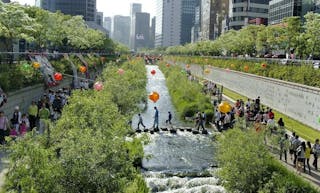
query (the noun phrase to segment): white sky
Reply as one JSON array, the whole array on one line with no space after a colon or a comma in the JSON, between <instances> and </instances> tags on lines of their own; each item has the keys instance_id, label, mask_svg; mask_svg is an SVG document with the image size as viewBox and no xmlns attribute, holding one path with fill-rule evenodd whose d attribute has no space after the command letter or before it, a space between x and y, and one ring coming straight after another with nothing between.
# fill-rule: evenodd
<instances>
[{"instance_id":1,"label":"white sky","mask_svg":"<svg viewBox=\"0 0 320 193\"><path fill-rule=\"evenodd\" d=\"M152 18L155 14L155 10L154 5L155 0L97 0L97 10L101 12L101 11L104 12L104 17L108 16L119 15L129 16L130 14L130 3L141 3L142 5L142 11L145 12L150 13L150 14ZM11 1L16 1L20 3L21 4L35 5L35 0L13 0Z\"/></svg>"}]
</instances>

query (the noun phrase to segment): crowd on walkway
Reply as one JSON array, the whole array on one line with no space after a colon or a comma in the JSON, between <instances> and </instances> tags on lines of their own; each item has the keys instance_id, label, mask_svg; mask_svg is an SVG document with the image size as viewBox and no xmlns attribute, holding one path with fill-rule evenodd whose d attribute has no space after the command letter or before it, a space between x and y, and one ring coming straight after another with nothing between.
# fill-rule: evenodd
<instances>
[{"instance_id":1,"label":"crowd on walkway","mask_svg":"<svg viewBox=\"0 0 320 193\"><path fill-rule=\"evenodd\" d=\"M5 145L5 137L9 136L14 139L20 136L23 136L26 132L35 130L35 132L40 133L44 133L47 127L49 121L54 121L58 119L61 115L63 107L68 103L68 99L71 94L71 90L68 88L64 88L56 91L50 90L46 93L37 101L32 101L29 107L26 112L21 112L19 106L16 106L12 115L5 115L5 111L0 111L0 143Z\"/></svg>"}]
</instances>

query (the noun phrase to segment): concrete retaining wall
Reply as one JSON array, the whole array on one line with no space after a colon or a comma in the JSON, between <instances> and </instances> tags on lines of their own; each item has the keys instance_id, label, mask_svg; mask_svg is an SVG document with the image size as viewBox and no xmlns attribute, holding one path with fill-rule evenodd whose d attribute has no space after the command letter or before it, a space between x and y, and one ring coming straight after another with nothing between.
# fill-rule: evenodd
<instances>
[{"instance_id":1,"label":"concrete retaining wall","mask_svg":"<svg viewBox=\"0 0 320 193\"><path fill-rule=\"evenodd\" d=\"M32 100L36 100L37 101L46 91L44 88L43 84L40 84L28 87L13 92L7 93L8 102L2 107L0 109L4 111L6 116L10 119L12 116L14 109L15 106L19 106L22 113L26 113L28 108L32 101ZM71 83L72 79L68 78L64 78L64 80L57 86L51 89L56 90L63 87L69 87Z\"/></svg>"},{"instance_id":2,"label":"concrete retaining wall","mask_svg":"<svg viewBox=\"0 0 320 193\"><path fill-rule=\"evenodd\" d=\"M299 121L320 131L320 123L317 121L320 117L320 89L299 84L292 83L284 81L249 74L235 71L206 66L204 69L210 69L210 73L206 74L203 73L203 67L196 65L191 65L190 69L194 75L203 77L207 79L222 85L234 91L250 98L257 98L259 95L262 103Z\"/></svg>"}]
</instances>

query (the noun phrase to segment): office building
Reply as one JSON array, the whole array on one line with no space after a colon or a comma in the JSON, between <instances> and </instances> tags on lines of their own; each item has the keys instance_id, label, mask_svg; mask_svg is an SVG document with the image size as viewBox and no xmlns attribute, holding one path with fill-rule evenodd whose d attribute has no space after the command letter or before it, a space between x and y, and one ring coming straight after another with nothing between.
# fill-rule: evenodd
<instances>
[{"instance_id":1,"label":"office building","mask_svg":"<svg viewBox=\"0 0 320 193\"><path fill-rule=\"evenodd\" d=\"M52 12L60 11L65 14L74 16L78 15L82 15L85 21L95 21L96 9L96 0L36 0L36 6L40 7L46 10L48 10Z\"/></svg>"},{"instance_id":2,"label":"office building","mask_svg":"<svg viewBox=\"0 0 320 193\"><path fill-rule=\"evenodd\" d=\"M103 26L103 12L96 12L95 22L96 20L96 22L99 26Z\"/></svg>"},{"instance_id":3,"label":"office building","mask_svg":"<svg viewBox=\"0 0 320 193\"><path fill-rule=\"evenodd\" d=\"M149 27L150 21L150 15L149 13L137 12L133 18L132 19L133 23L132 33L134 34L134 38L131 45L133 50L138 50L141 48L149 48L150 44L150 25Z\"/></svg>"},{"instance_id":4,"label":"office building","mask_svg":"<svg viewBox=\"0 0 320 193\"><path fill-rule=\"evenodd\" d=\"M112 18L111 33L111 38L116 41L121 43L129 47L130 29L130 20L131 22L130 16L123 16L117 15Z\"/></svg>"},{"instance_id":5,"label":"office building","mask_svg":"<svg viewBox=\"0 0 320 193\"><path fill-rule=\"evenodd\" d=\"M199 5L195 7L195 14L194 25L191 29L191 43L192 43L196 42L200 40L200 30L201 24L200 26L201 22L201 6Z\"/></svg>"},{"instance_id":6,"label":"office building","mask_svg":"<svg viewBox=\"0 0 320 193\"><path fill-rule=\"evenodd\" d=\"M314 9L316 13L320 13L320 0L315 0L315 9Z\"/></svg>"},{"instance_id":7,"label":"office building","mask_svg":"<svg viewBox=\"0 0 320 193\"><path fill-rule=\"evenodd\" d=\"M110 32L111 32L112 18L110 17L104 17L103 27Z\"/></svg>"},{"instance_id":8,"label":"office building","mask_svg":"<svg viewBox=\"0 0 320 193\"><path fill-rule=\"evenodd\" d=\"M313 1L315 0L271 0L269 4L269 18L268 22L270 26L271 25L278 24L282 22L283 18L288 17L294 16L298 16L302 18L309 11L313 11L315 8L316 2Z\"/></svg>"},{"instance_id":9,"label":"office building","mask_svg":"<svg viewBox=\"0 0 320 193\"><path fill-rule=\"evenodd\" d=\"M164 47L183 44L191 42L191 29L194 25L195 13L196 2L200 0L156 0L156 24L155 47Z\"/></svg>"},{"instance_id":10,"label":"office building","mask_svg":"<svg viewBox=\"0 0 320 193\"><path fill-rule=\"evenodd\" d=\"M267 24L268 17L269 1L270 0L230 0L229 3L229 24L228 28L238 30L242 28L244 26L246 26L250 23L248 22L260 17L260 21L265 23L260 23L262 24Z\"/></svg>"},{"instance_id":11,"label":"office building","mask_svg":"<svg viewBox=\"0 0 320 193\"><path fill-rule=\"evenodd\" d=\"M154 42L155 44L155 29L156 21L156 17L153 17L151 21L150 34L150 38L149 45L150 43L150 48L154 48L155 47Z\"/></svg>"},{"instance_id":12,"label":"office building","mask_svg":"<svg viewBox=\"0 0 320 193\"><path fill-rule=\"evenodd\" d=\"M3 3L10 3L10 0L2 0Z\"/></svg>"},{"instance_id":13,"label":"office building","mask_svg":"<svg viewBox=\"0 0 320 193\"><path fill-rule=\"evenodd\" d=\"M141 12L142 10L142 5L138 3L131 3L130 6L130 15L131 19L130 26L130 48L133 49L134 49L134 45L135 37L134 31L133 31L135 26L134 25L134 20L135 14Z\"/></svg>"}]
</instances>

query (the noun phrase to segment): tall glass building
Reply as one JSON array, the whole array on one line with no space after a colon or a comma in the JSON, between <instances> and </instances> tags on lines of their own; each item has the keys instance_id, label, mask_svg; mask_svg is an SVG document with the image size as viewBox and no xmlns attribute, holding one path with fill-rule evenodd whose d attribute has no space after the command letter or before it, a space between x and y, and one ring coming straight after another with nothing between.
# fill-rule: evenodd
<instances>
[{"instance_id":1,"label":"tall glass building","mask_svg":"<svg viewBox=\"0 0 320 193\"><path fill-rule=\"evenodd\" d=\"M276 24L281 23L283 18L288 17L294 16L298 16L302 18L308 11L312 11L314 8L315 3L314 0L272 0L270 1L269 14L269 22L268 20L269 25L273 25Z\"/></svg>"},{"instance_id":2,"label":"tall glass building","mask_svg":"<svg viewBox=\"0 0 320 193\"><path fill-rule=\"evenodd\" d=\"M131 22L130 16L123 16L117 15L112 18L111 35L111 37L112 39L121 43L127 46L129 46L130 30L130 20Z\"/></svg>"},{"instance_id":3,"label":"tall glass building","mask_svg":"<svg viewBox=\"0 0 320 193\"><path fill-rule=\"evenodd\" d=\"M136 13L138 13L142 11L142 5L138 3L131 3L130 6L130 15L131 19L130 28L130 42L129 42L131 50L132 49L134 49L134 46L135 36L133 31L134 27L134 23L133 18L135 17Z\"/></svg>"},{"instance_id":4,"label":"tall glass building","mask_svg":"<svg viewBox=\"0 0 320 193\"><path fill-rule=\"evenodd\" d=\"M95 21L96 7L96 0L36 0L36 6L43 8L52 12L61 11L62 13L74 16L77 15L82 15L85 21Z\"/></svg>"},{"instance_id":5,"label":"tall glass building","mask_svg":"<svg viewBox=\"0 0 320 193\"><path fill-rule=\"evenodd\" d=\"M149 27L150 19L150 15L149 13L137 12L133 18L133 32L134 36L133 47L134 50L138 50L141 48L149 48L150 44L149 42L150 40L150 25Z\"/></svg>"},{"instance_id":6,"label":"tall glass building","mask_svg":"<svg viewBox=\"0 0 320 193\"><path fill-rule=\"evenodd\" d=\"M229 29L233 29L238 30L242 28L244 26L248 25L250 20L253 20L260 17L260 21L267 21L268 18L269 0L230 0L229 3ZM267 24L267 22L264 23Z\"/></svg>"}]
</instances>

